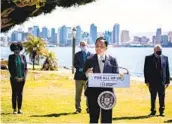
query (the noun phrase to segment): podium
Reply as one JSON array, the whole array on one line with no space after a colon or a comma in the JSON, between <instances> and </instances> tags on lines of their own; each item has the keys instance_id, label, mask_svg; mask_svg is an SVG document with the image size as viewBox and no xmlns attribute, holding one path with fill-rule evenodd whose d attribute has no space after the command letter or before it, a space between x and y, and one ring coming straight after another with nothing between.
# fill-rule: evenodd
<instances>
[{"instance_id":1,"label":"podium","mask_svg":"<svg viewBox=\"0 0 172 124\"><path fill-rule=\"evenodd\" d=\"M129 73L122 74L106 73L91 73L93 74L89 74L88 81L88 87L106 88L129 88L130 86L130 77ZM98 97L97 101L99 105L102 109L107 110L111 109L115 106L116 102L116 98L115 94L109 91L105 91L101 93L100 94Z\"/></svg>"}]
</instances>

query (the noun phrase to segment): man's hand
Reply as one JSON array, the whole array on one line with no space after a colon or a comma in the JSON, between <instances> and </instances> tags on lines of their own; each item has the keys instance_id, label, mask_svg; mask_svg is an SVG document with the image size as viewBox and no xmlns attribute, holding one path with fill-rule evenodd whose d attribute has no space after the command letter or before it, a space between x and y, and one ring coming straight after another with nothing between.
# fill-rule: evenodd
<instances>
[{"instance_id":1,"label":"man's hand","mask_svg":"<svg viewBox=\"0 0 172 124\"><path fill-rule=\"evenodd\" d=\"M124 73L120 73L120 77L123 78L124 77Z\"/></svg>"},{"instance_id":2,"label":"man's hand","mask_svg":"<svg viewBox=\"0 0 172 124\"><path fill-rule=\"evenodd\" d=\"M146 83L147 87L149 87L149 83Z\"/></svg>"},{"instance_id":3,"label":"man's hand","mask_svg":"<svg viewBox=\"0 0 172 124\"><path fill-rule=\"evenodd\" d=\"M83 72L83 68L79 68L79 72Z\"/></svg>"},{"instance_id":4,"label":"man's hand","mask_svg":"<svg viewBox=\"0 0 172 124\"><path fill-rule=\"evenodd\" d=\"M87 78L91 72L92 74L93 72L93 68L88 68L88 69L85 74L86 74Z\"/></svg>"},{"instance_id":5,"label":"man's hand","mask_svg":"<svg viewBox=\"0 0 172 124\"><path fill-rule=\"evenodd\" d=\"M167 88L169 85L170 84L165 84L165 88Z\"/></svg>"}]
</instances>

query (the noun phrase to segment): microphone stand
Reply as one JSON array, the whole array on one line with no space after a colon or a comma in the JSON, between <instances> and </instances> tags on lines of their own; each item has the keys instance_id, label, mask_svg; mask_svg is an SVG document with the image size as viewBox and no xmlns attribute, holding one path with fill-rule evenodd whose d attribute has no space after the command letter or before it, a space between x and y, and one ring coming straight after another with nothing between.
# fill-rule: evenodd
<instances>
[{"instance_id":1,"label":"microphone stand","mask_svg":"<svg viewBox=\"0 0 172 124\"><path fill-rule=\"evenodd\" d=\"M127 69L123 67L118 66L114 66L110 65L111 67L120 68L126 70L128 72L125 74L129 74L129 73L128 69ZM105 63L105 60L102 60L103 63Z\"/></svg>"}]
</instances>

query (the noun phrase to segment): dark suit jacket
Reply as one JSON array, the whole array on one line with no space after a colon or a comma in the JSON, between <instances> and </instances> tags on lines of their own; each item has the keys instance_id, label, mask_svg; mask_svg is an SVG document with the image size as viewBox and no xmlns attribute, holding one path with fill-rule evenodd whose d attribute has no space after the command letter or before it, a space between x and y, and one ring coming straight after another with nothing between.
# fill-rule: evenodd
<instances>
[{"instance_id":1,"label":"dark suit jacket","mask_svg":"<svg viewBox=\"0 0 172 124\"><path fill-rule=\"evenodd\" d=\"M156 65L156 59L154 54L153 54L149 56L146 56L145 58L144 71L145 83L150 83L148 84L154 85L154 84L156 85L157 80L157 76L155 75ZM169 84L170 82L170 74L169 70L168 57L167 57L163 55L161 57L161 70L162 84Z\"/></svg>"},{"instance_id":2,"label":"dark suit jacket","mask_svg":"<svg viewBox=\"0 0 172 124\"><path fill-rule=\"evenodd\" d=\"M104 68L103 73L119 73L118 65L116 59L109 55L106 55L105 57ZM86 72L88 68L93 68L93 73L101 73L100 70L98 62L98 57L96 53L95 55L94 55L90 58L87 60L85 65L84 72ZM105 91L109 91L113 92L113 88L101 88L87 87L86 92L85 90L85 95L88 96L93 95L93 94L97 96L102 92Z\"/></svg>"},{"instance_id":3,"label":"dark suit jacket","mask_svg":"<svg viewBox=\"0 0 172 124\"><path fill-rule=\"evenodd\" d=\"M82 51L80 51L76 53L74 59L74 66L76 69L76 71L74 77L75 80L86 80L86 77L84 72L80 72L79 70L80 68L84 69L85 63L84 63ZM86 57L87 60L92 54L89 52L87 52Z\"/></svg>"},{"instance_id":4,"label":"dark suit jacket","mask_svg":"<svg viewBox=\"0 0 172 124\"><path fill-rule=\"evenodd\" d=\"M8 64L8 68L12 79L13 78L17 76L17 70L16 59L16 55L14 54L10 55L9 54ZM23 72L22 73L25 79L26 76L27 70L27 64L26 59L24 55L20 55L21 60L22 64Z\"/></svg>"}]
</instances>

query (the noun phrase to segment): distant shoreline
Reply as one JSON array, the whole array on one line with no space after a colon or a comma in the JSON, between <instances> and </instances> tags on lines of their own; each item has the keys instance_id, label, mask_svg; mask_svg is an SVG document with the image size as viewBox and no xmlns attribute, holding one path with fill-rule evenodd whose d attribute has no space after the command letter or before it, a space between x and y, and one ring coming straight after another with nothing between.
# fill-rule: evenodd
<instances>
[{"instance_id":1,"label":"distant shoreline","mask_svg":"<svg viewBox=\"0 0 172 124\"><path fill-rule=\"evenodd\" d=\"M121 45L117 46L112 46L114 45L109 44L110 47L119 48L153 48L154 46L155 45L149 46L132 46L128 45L128 46ZM61 48L66 47L73 47L71 46L59 46L53 45L55 46L47 46L48 48L52 48L56 47L54 48L59 47L63 47ZM161 46L164 48L172 48L172 44L171 46ZM7 46L3 46L1 45L0 47L9 47L9 45ZM90 48L94 48L94 46L89 46L91 47L87 46ZM78 45L74 46L77 47L78 47Z\"/></svg>"}]
</instances>

